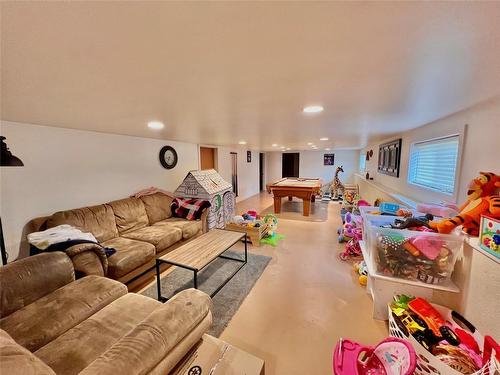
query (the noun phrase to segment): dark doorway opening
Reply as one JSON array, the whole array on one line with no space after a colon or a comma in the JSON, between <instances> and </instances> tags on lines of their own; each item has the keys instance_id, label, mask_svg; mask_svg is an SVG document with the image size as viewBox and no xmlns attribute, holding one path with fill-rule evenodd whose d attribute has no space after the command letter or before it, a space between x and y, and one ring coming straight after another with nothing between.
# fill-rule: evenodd
<instances>
[{"instance_id":1,"label":"dark doorway opening","mask_svg":"<svg viewBox=\"0 0 500 375\"><path fill-rule=\"evenodd\" d=\"M232 152L230 153L231 157L231 180L233 191L233 192L237 198L238 195L238 186L237 165L237 156L238 156L236 152Z\"/></svg>"},{"instance_id":2,"label":"dark doorway opening","mask_svg":"<svg viewBox=\"0 0 500 375\"><path fill-rule=\"evenodd\" d=\"M299 177L299 153L283 153L282 156L282 177Z\"/></svg>"},{"instance_id":3,"label":"dark doorway opening","mask_svg":"<svg viewBox=\"0 0 500 375\"><path fill-rule=\"evenodd\" d=\"M265 166L265 158L264 153L259 153L259 183L260 191L262 191L264 190L264 186Z\"/></svg>"}]
</instances>

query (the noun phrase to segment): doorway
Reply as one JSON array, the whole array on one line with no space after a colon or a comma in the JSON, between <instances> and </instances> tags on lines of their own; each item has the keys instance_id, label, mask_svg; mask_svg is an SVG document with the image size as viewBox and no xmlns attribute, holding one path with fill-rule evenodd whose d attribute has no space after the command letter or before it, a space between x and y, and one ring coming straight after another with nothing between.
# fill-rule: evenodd
<instances>
[{"instance_id":1,"label":"doorway","mask_svg":"<svg viewBox=\"0 0 500 375\"><path fill-rule=\"evenodd\" d=\"M259 153L259 181L260 191L262 191L264 190L264 186L265 168L265 158L264 153Z\"/></svg>"},{"instance_id":2,"label":"doorway","mask_svg":"<svg viewBox=\"0 0 500 375\"><path fill-rule=\"evenodd\" d=\"M217 169L216 160L216 154L217 150L216 148L206 147L200 147L200 169L202 170L213 169Z\"/></svg>"},{"instance_id":3,"label":"doorway","mask_svg":"<svg viewBox=\"0 0 500 375\"><path fill-rule=\"evenodd\" d=\"M238 154L236 152L232 152L230 153L231 159L231 180L233 192L234 193L237 198L238 196L238 186L237 165L237 158Z\"/></svg>"},{"instance_id":4,"label":"doorway","mask_svg":"<svg viewBox=\"0 0 500 375\"><path fill-rule=\"evenodd\" d=\"M283 153L282 156L282 177L299 177L299 153Z\"/></svg>"}]
</instances>

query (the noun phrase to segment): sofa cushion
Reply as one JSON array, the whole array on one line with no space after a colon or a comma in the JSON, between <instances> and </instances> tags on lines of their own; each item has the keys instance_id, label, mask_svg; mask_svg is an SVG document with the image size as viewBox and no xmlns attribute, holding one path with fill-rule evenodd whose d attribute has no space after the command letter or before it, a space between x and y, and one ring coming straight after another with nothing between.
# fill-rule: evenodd
<instances>
[{"instance_id":1,"label":"sofa cushion","mask_svg":"<svg viewBox=\"0 0 500 375\"><path fill-rule=\"evenodd\" d=\"M149 223L148 217L143 202L137 198L127 198L107 203L112 207L115 217L117 229L120 234L139 229L148 225Z\"/></svg>"},{"instance_id":2,"label":"sofa cushion","mask_svg":"<svg viewBox=\"0 0 500 375\"><path fill-rule=\"evenodd\" d=\"M122 236L128 238L148 242L156 247L156 252L161 252L182 239L182 233L181 229L171 226L164 225L162 226L150 226L137 230L123 234Z\"/></svg>"},{"instance_id":3,"label":"sofa cushion","mask_svg":"<svg viewBox=\"0 0 500 375\"><path fill-rule=\"evenodd\" d=\"M41 298L4 318L0 320L0 328L4 329L18 343L32 352L45 345L121 296L127 293L127 287L123 284L107 278L96 276L88 276L70 283Z\"/></svg>"},{"instance_id":4,"label":"sofa cushion","mask_svg":"<svg viewBox=\"0 0 500 375\"><path fill-rule=\"evenodd\" d=\"M154 259L156 253L155 246L147 242L139 241L122 237L118 237L102 243L103 246L114 248L117 252L108 258L108 272L107 276L113 278L119 278L126 274L143 265L149 261Z\"/></svg>"},{"instance_id":5,"label":"sofa cushion","mask_svg":"<svg viewBox=\"0 0 500 375\"><path fill-rule=\"evenodd\" d=\"M212 303L210 297L199 290L190 289L180 292L166 303L156 309L145 319L81 372L82 375L150 374L170 374L172 369L196 343L209 328L212 321ZM242 373L236 370L234 373Z\"/></svg>"},{"instance_id":6,"label":"sofa cushion","mask_svg":"<svg viewBox=\"0 0 500 375\"><path fill-rule=\"evenodd\" d=\"M54 371L33 354L14 341L5 331L0 330L0 374L17 375L55 375Z\"/></svg>"},{"instance_id":7,"label":"sofa cushion","mask_svg":"<svg viewBox=\"0 0 500 375\"><path fill-rule=\"evenodd\" d=\"M118 236L118 233L116 225L115 216L111 207L104 205L98 205L96 206L86 207L64 211L57 212L50 216L47 222L47 227L50 228L63 224L68 224L78 228L86 232L91 232L99 242L103 242L107 240Z\"/></svg>"},{"instance_id":8,"label":"sofa cushion","mask_svg":"<svg viewBox=\"0 0 500 375\"><path fill-rule=\"evenodd\" d=\"M162 193L154 193L156 194L147 195L140 197L140 198L144 204L147 214L149 220L149 224L151 225L162 220L168 219L172 216L171 209L172 197Z\"/></svg>"},{"instance_id":9,"label":"sofa cushion","mask_svg":"<svg viewBox=\"0 0 500 375\"><path fill-rule=\"evenodd\" d=\"M183 239L188 239L193 237L202 232L202 222L199 220L188 220L180 218L171 218L158 222L152 226L165 226L163 225L172 226L181 229L182 233Z\"/></svg>"},{"instance_id":10,"label":"sofa cushion","mask_svg":"<svg viewBox=\"0 0 500 375\"><path fill-rule=\"evenodd\" d=\"M162 304L154 299L133 293L130 293L119 298L76 326L35 352L35 355L46 363L59 375L70 375L77 374L91 363L121 338L134 328L145 318Z\"/></svg>"}]
</instances>

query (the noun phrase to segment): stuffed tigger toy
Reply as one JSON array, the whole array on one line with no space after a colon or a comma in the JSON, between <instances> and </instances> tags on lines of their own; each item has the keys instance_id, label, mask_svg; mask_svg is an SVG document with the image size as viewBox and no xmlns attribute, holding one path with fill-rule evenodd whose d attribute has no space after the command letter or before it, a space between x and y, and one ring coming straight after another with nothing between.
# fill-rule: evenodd
<instances>
[{"instance_id":1,"label":"stuffed tigger toy","mask_svg":"<svg viewBox=\"0 0 500 375\"><path fill-rule=\"evenodd\" d=\"M464 232L470 235L475 236L479 235L480 215L485 214L496 218L500 218L500 196L494 192L500 187L500 176L489 172L480 172L480 176L472 181L467 192L467 201L460 208L460 213L454 217L444 219L438 222L429 222L429 226L440 233L448 234L456 227L461 226Z\"/></svg>"}]
</instances>

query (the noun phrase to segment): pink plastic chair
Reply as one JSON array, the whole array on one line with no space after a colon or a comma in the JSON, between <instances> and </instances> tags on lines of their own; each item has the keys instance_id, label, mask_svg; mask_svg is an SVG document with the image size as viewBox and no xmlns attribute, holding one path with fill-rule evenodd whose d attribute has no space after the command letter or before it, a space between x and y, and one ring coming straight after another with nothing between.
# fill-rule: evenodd
<instances>
[{"instance_id":1,"label":"pink plastic chair","mask_svg":"<svg viewBox=\"0 0 500 375\"><path fill-rule=\"evenodd\" d=\"M374 347L370 346L364 346L352 341L344 339L340 339L335 348L333 359L333 370L335 375L409 375L413 374L416 364L416 354L411 344L404 340L396 338L387 338Z\"/></svg>"}]
</instances>

